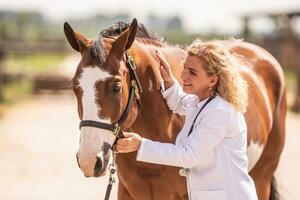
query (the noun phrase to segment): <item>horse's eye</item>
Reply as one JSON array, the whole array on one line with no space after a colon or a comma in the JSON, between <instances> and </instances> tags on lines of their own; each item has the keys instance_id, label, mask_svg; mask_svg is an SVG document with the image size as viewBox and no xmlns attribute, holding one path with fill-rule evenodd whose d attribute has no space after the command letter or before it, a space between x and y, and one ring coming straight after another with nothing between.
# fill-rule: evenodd
<instances>
[{"instance_id":1,"label":"horse's eye","mask_svg":"<svg viewBox=\"0 0 300 200\"><path fill-rule=\"evenodd\" d=\"M113 85L113 92L114 94L118 94L120 91L122 87L121 83L117 83Z\"/></svg>"}]
</instances>

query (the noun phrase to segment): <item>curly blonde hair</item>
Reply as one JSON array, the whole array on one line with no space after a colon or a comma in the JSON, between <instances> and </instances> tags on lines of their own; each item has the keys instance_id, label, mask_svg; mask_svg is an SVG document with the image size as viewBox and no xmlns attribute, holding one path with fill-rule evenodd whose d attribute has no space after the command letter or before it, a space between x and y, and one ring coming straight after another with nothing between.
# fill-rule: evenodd
<instances>
[{"instance_id":1,"label":"curly blonde hair","mask_svg":"<svg viewBox=\"0 0 300 200\"><path fill-rule=\"evenodd\" d=\"M196 56L204 61L204 67L206 71L209 76L216 74L219 79L217 84L213 91L220 96L232 105L237 111L244 112L246 111L247 104L248 98L248 86L246 82L240 74L238 68L238 60L230 53L228 49L221 44L216 41L203 42L197 38L187 49L188 54L192 56Z\"/></svg>"}]
</instances>

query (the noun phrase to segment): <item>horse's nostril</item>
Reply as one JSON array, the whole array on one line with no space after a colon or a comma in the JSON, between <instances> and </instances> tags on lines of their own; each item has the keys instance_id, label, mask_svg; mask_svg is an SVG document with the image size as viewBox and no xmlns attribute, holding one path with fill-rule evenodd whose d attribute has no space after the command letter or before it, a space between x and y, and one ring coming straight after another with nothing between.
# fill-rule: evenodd
<instances>
[{"instance_id":1,"label":"horse's nostril","mask_svg":"<svg viewBox=\"0 0 300 200\"><path fill-rule=\"evenodd\" d=\"M102 171L103 171L103 162L101 157L99 156L96 157L97 159L94 170L94 176L96 177L100 176Z\"/></svg>"},{"instance_id":2,"label":"horse's nostril","mask_svg":"<svg viewBox=\"0 0 300 200\"><path fill-rule=\"evenodd\" d=\"M80 168L79 159L78 153L76 153L76 158L79 169Z\"/></svg>"}]
</instances>

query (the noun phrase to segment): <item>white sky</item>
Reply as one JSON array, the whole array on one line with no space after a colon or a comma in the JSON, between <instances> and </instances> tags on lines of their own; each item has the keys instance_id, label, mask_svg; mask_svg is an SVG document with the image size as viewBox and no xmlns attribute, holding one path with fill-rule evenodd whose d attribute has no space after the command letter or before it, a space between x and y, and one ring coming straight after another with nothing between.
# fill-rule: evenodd
<instances>
[{"instance_id":1,"label":"white sky","mask_svg":"<svg viewBox=\"0 0 300 200\"><path fill-rule=\"evenodd\" d=\"M97 13L110 14L115 14L119 12L126 11L133 17L135 17L142 23L148 13L156 14L157 16L178 15L182 18L184 27L186 30L194 32L204 31L213 29L228 32L236 32L242 25L238 17L244 13L251 12L277 11L296 10L300 11L300 0L221 0L146 0L73 0L0 0L0 9L19 10L29 10L38 11L55 20L66 20L71 17L81 17L90 16ZM264 26L262 22L260 26Z\"/></svg>"}]
</instances>

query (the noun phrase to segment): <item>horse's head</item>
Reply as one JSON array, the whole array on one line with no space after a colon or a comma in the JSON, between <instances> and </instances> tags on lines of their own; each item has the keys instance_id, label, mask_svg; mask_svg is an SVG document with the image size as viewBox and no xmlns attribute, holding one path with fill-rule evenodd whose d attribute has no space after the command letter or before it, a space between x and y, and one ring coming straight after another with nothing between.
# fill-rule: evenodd
<instances>
[{"instance_id":1,"label":"horse's head","mask_svg":"<svg viewBox=\"0 0 300 200\"><path fill-rule=\"evenodd\" d=\"M89 40L79 33L74 31L68 23L64 23L64 32L69 42L73 49L81 53L81 60L77 68L73 81L73 89L77 99L78 112L81 123L80 143L79 150L77 154L77 158L78 164L86 177L96 176L97 177L105 174L110 155L110 149L115 140L114 127L108 125L113 125L120 121L126 108L130 97L131 77L125 62L129 59L125 55L125 51L131 47L134 41L137 29L137 22L135 18L128 28L124 31L116 38L102 37L101 35L95 40ZM122 128L129 127L136 117L138 112L137 103L131 102L132 106L125 120L122 120Z\"/></svg>"}]
</instances>

